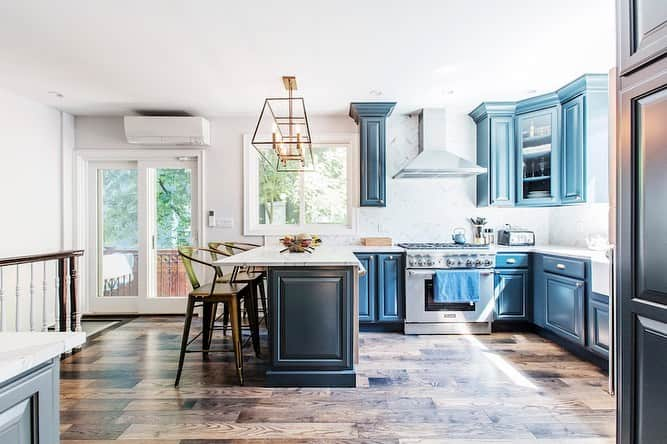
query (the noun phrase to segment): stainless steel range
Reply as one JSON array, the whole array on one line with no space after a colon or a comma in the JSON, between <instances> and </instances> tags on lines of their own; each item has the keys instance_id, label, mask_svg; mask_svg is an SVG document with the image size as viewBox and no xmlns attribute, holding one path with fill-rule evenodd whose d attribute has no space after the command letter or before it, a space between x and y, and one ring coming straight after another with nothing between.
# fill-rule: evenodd
<instances>
[{"instance_id":1,"label":"stainless steel range","mask_svg":"<svg viewBox=\"0 0 667 444\"><path fill-rule=\"evenodd\" d=\"M495 254L489 250L488 246L468 244L438 243L403 243L398 245L406 249L406 317L404 330L406 334L483 334L491 332L494 298L493 270L495 261ZM435 270L464 269L479 270L479 302L438 302L434 301L433 280Z\"/></svg>"}]
</instances>

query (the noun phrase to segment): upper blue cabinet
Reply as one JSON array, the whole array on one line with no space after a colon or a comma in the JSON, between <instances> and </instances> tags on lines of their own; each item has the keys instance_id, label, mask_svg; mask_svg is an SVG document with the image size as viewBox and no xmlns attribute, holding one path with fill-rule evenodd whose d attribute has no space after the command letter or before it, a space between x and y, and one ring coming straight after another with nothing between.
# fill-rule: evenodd
<instances>
[{"instance_id":1,"label":"upper blue cabinet","mask_svg":"<svg viewBox=\"0 0 667 444\"><path fill-rule=\"evenodd\" d=\"M514 121L515 103L483 103L470 114L477 124L477 164L487 168L487 172L477 176L477 206L513 206L515 202L515 158Z\"/></svg>"},{"instance_id":2,"label":"upper blue cabinet","mask_svg":"<svg viewBox=\"0 0 667 444\"><path fill-rule=\"evenodd\" d=\"M350 106L349 114L360 127L360 206L375 207L386 207L386 119L392 112L396 104L395 102L352 102Z\"/></svg>"},{"instance_id":3,"label":"upper blue cabinet","mask_svg":"<svg viewBox=\"0 0 667 444\"><path fill-rule=\"evenodd\" d=\"M488 173L477 177L477 206L546 206L565 205L589 202L606 202L608 198L608 98L607 74L586 74L555 92L516 102L484 102L469 114L477 126L477 163L488 168Z\"/></svg>"}]
</instances>

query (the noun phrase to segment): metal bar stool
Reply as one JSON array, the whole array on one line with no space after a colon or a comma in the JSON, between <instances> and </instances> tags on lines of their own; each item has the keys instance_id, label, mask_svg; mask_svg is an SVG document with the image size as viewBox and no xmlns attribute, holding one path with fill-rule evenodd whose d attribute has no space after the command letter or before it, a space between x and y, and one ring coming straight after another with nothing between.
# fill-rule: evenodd
<instances>
[{"instance_id":1,"label":"metal bar stool","mask_svg":"<svg viewBox=\"0 0 667 444\"><path fill-rule=\"evenodd\" d=\"M231 319L232 339L235 357L236 369L240 384L244 384L243 371L243 359L241 337L241 306L240 301L242 297L251 310L256 310L253 298L249 297L248 286L242 283L222 283L214 279L210 284L201 284L194 270L193 262L213 269L215 278L218 278L218 270L214 265L194 256L206 252L211 252L207 249L192 247L179 247L178 251L193 289L188 295L187 308L175 385L179 385L181 374L186 353L202 353L202 358L207 359L209 352L227 352L228 350L210 348L211 344L218 303L222 303L226 307ZM202 331L190 339L189 334L195 307L203 307ZM202 338L202 349L188 350L188 346L201 336ZM251 330L257 330L257 324L250 315Z\"/></svg>"},{"instance_id":2,"label":"metal bar stool","mask_svg":"<svg viewBox=\"0 0 667 444\"><path fill-rule=\"evenodd\" d=\"M247 310L249 317L253 316L253 321L257 326L261 321L259 318L259 309L257 306L257 300L258 294L262 306L263 320L265 319L266 309L266 297L264 283L265 273L262 271L257 271L252 267L244 267L234 266L232 273L224 273L221 267L217 266L218 277L217 280L221 283L243 283L249 285L250 298L254 300L254 311ZM213 261L217 260L219 255L227 257L233 256L227 250L220 248L224 243L216 242L210 242L209 247ZM256 355L260 358L260 348L259 331L251 330L251 334ZM223 312L223 335L226 331L226 327L228 322L228 312Z\"/></svg>"},{"instance_id":3,"label":"metal bar stool","mask_svg":"<svg viewBox=\"0 0 667 444\"><path fill-rule=\"evenodd\" d=\"M220 282L231 282L232 275L235 271L239 274L234 282L253 283L258 292L261 306L261 310L258 308L258 323L264 321L264 325L268 331L269 325L266 315L267 311L266 288L264 284L266 280L266 269L263 267L235 267L234 272L225 274L220 273L221 277ZM217 253L227 257L259 247L259 245L240 242L209 242L208 246L211 250L215 250ZM259 320L259 311L262 312L262 318ZM217 261L217 255L212 259Z\"/></svg>"}]
</instances>

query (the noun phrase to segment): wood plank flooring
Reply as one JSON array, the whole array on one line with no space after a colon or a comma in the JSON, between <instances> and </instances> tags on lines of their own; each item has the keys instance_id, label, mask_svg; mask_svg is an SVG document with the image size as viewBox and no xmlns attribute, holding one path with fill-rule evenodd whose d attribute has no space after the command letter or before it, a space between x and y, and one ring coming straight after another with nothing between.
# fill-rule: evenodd
<instances>
[{"instance_id":1,"label":"wood plank flooring","mask_svg":"<svg viewBox=\"0 0 667 444\"><path fill-rule=\"evenodd\" d=\"M283 442L288 443L316 442L449 443L570 443L589 444L614 443L615 428L615 399L606 393L607 377L596 367L578 359L557 345L530 333L501 333L485 336L407 336L389 333L361 333L357 389L274 389L262 387L265 364L245 348L246 387L238 387L231 354L212 355L207 363L194 353L187 356L180 388L173 388L182 326L182 318L141 317L92 339L82 351L61 361L61 438L63 443L155 443L170 444ZM216 332L219 345L232 347L229 339ZM263 352L268 349L263 335Z\"/></svg>"}]
</instances>

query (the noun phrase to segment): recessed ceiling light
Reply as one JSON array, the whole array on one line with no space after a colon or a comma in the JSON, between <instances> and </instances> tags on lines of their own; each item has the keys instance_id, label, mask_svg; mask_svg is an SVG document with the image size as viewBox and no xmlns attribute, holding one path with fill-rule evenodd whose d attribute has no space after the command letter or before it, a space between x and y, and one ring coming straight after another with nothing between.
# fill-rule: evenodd
<instances>
[{"instance_id":1,"label":"recessed ceiling light","mask_svg":"<svg viewBox=\"0 0 667 444\"><path fill-rule=\"evenodd\" d=\"M64 96L63 94L57 91L48 91L48 94L54 96L58 98L63 98Z\"/></svg>"},{"instance_id":2,"label":"recessed ceiling light","mask_svg":"<svg viewBox=\"0 0 667 444\"><path fill-rule=\"evenodd\" d=\"M381 90L373 89L369 91L369 94L373 96L382 96L383 94L383 92Z\"/></svg>"}]
</instances>

